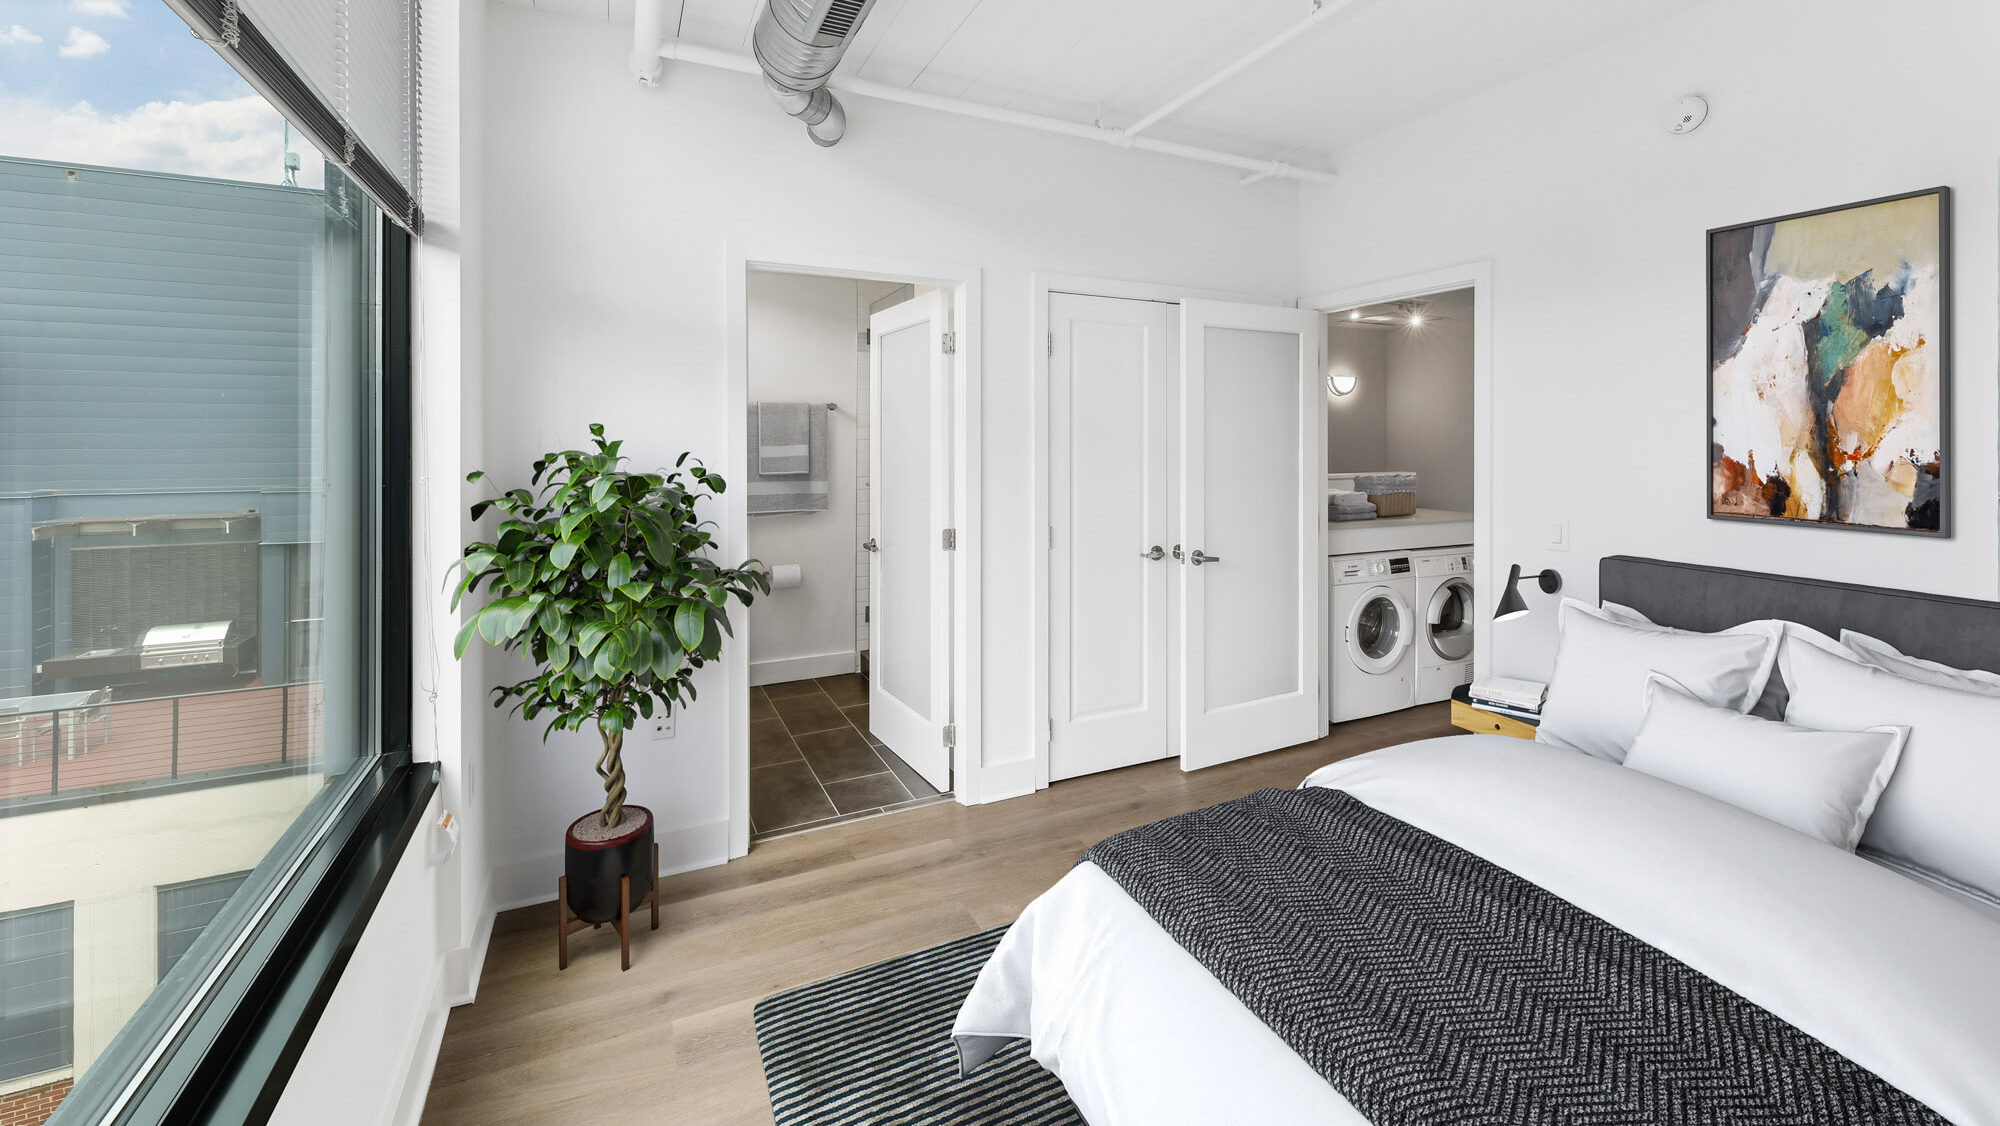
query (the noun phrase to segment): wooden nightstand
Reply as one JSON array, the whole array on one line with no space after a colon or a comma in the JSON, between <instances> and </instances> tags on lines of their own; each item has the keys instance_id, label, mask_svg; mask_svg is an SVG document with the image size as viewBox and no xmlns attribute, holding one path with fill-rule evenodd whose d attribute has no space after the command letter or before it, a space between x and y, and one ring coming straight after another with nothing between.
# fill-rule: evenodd
<instances>
[{"instance_id":1,"label":"wooden nightstand","mask_svg":"<svg viewBox=\"0 0 2000 1126\"><path fill-rule=\"evenodd\" d=\"M1536 736L1537 722L1486 710L1470 702L1468 687L1462 685L1454 690L1451 701L1451 724L1470 732L1501 735L1531 740Z\"/></svg>"}]
</instances>

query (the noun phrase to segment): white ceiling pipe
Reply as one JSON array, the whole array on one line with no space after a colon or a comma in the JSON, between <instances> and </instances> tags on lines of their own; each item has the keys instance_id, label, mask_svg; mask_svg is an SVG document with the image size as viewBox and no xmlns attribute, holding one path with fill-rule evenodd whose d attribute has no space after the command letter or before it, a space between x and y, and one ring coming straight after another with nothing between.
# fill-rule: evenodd
<instances>
[{"instance_id":1,"label":"white ceiling pipe","mask_svg":"<svg viewBox=\"0 0 2000 1126\"><path fill-rule=\"evenodd\" d=\"M1313 10L1305 17L1246 54L1231 62L1160 106L1122 131L1125 136L1135 138L1142 132L1206 94L1351 4L1355 0L1314 0Z\"/></svg>"},{"instance_id":2,"label":"white ceiling pipe","mask_svg":"<svg viewBox=\"0 0 2000 1126\"><path fill-rule=\"evenodd\" d=\"M1317 183L1333 183L1332 174L1297 168L1284 163L1144 137L1129 137L1119 130L942 96L867 80L836 75L828 81L828 88L845 93L1109 144L1235 168L1252 174L1254 179L1285 178ZM647 9L663 10L663 0L639 0L635 13L635 43L634 70L645 81L638 54L651 42L657 58L759 76L762 68L749 56L671 39L641 37Z\"/></svg>"},{"instance_id":3,"label":"white ceiling pipe","mask_svg":"<svg viewBox=\"0 0 2000 1126\"><path fill-rule=\"evenodd\" d=\"M667 42L665 23L665 0L637 0L634 12L634 43L630 64L634 77L648 87L657 86L663 67L661 47Z\"/></svg>"}]
</instances>

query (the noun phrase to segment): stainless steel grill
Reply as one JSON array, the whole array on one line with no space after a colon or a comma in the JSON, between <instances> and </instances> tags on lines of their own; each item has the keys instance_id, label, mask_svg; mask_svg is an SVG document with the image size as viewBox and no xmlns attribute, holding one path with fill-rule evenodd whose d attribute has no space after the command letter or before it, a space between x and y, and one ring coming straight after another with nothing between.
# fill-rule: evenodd
<instances>
[{"instance_id":1,"label":"stainless steel grill","mask_svg":"<svg viewBox=\"0 0 2000 1126\"><path fill-rule=\"evenodd\" d=\"M146 632L139 647L140 669L146 671L214 667L235 663L236 633L232 620L155 627Z\"/></svg>"}]
</instances>

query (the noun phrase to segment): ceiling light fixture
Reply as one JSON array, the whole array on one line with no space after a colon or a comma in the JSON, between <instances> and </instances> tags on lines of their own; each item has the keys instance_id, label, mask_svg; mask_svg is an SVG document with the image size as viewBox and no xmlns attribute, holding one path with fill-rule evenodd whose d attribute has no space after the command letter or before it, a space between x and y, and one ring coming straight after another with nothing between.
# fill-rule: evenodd
<instances>
[{"instance_id":1,"label":"ceiling light fixture","mask_svg":"<svg viewBox=\"0 0 2000 1126\"><path fill-rule=\"evenodd\" d=\"M1421 327L1423 323L1423 316L1418 313L1412 313L1408 320L1409 327Z\"/></svg>"},{"instance_id":2,"label":"ceiling light fixture","mask_svg":"<svg viewBox=\"0 0 2000 1126\"><path fill-rule=\"evenodd\" d=\"M1362 312L1359 308L1351 311L1348 315L1350 320L1360 320L1362 317Z\"/></svg>"}]
</instances>

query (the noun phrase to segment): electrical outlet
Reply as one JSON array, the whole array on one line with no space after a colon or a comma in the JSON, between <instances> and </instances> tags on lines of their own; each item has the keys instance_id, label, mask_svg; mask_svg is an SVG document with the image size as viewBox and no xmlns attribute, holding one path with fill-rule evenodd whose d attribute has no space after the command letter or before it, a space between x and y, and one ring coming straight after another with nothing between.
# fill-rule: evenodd
<instances>
[{"instance_id":1,"label":"electrical outlet","mask_svg":"<svg viewBox=\"0 0 2000 1126\"><path fill-rule=\"evenodd\" d=\"M652 740L664 740L673 739L675 732L674 716L670 715L657 716L650 720L644 721L647 726L648 738Z\"/></svg>"}]
</instances>

